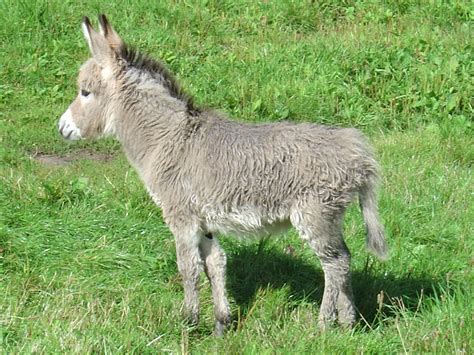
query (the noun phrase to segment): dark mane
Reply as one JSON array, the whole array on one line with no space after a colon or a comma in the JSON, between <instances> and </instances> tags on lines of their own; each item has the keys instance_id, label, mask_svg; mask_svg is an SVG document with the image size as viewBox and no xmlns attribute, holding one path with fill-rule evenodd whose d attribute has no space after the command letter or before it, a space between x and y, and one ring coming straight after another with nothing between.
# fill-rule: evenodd
<instances>
[{"instance_id":1,"label":"dark mane","mask_svg":"<svg viewBox=\"0 0 474 355\"><path fill-rule=\"evenodd\" d=\"M133 48L125 45L121 49L119 55L128 65L147 72L161 82L163 86L167 89L172 97L176 98L185 103L189 114L195 116L201 111L194 105L193 98L185 93L179 84L173 73L169 71L163 63L139 52Z\"/></svg>"}]
</instances>

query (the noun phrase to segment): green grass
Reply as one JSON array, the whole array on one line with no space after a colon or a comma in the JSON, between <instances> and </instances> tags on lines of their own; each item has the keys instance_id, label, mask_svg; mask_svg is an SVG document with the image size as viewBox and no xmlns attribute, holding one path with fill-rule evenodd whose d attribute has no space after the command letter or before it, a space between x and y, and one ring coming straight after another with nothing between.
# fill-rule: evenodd
<instances>
[{"instance_id":1,"label":"green grass","mask_svg":"<svg viewBox=\"0 0 474 355\"><path fill-rule=\"evenodd\" d=\"M88 1L0 1L0 289L0 353L117 352L319 353L406 352L469 353L473 351L473 198L472 163L474 159L473 120L473 9L471 1L234 1L224 0L136 2L130 5ZM75 81L79 65L89 56L79 25L82 15L94 16L105 12L121 35L133 45L165 61L200 104L221 109L236 118L252 121L296 120L357 127L365 132L376 147L384 174L380 202L391 250L391 260L382 264L364 251L364 228L357 206L350 207L345 224L346 238L353 255L354 289L361 320L352 333L338 329L321 334L315 328L324 280L319 263L293 231L279 239L250 243L229 239L221 241L228 254L228 289L235 321L233 329L222 339L212 337L213 315L209 283L202 277L202 323L196 328L187 328L181 317L182 290L176 266L173 238L115 141L65 143L56 132L56 122L76 94ZM30 158L36 153L72 154L81 149L115 156L108 162L81 159L65 166L50 167Z\"/></svg>"}]
</instances>

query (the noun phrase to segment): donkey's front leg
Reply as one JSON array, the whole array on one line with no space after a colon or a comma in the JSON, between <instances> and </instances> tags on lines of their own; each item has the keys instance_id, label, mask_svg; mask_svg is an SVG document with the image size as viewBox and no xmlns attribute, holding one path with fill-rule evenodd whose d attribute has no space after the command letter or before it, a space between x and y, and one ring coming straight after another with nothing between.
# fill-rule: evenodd
<instances>
[{"instance_id":1,"label":"donkey's front leg","mask_svg":"<svg viewBox=\"0 0 474 355\"><path fill-rule=\"evenodd\" d=\"M231 316L229 304L226 296L225 287L226 256L215 237L211 234L207 234L202 237L199 247L202 258L204 262L204 268L211 285L214 307L215 316L216 320L215 333L218 336L222 336L224 332L231 320Z\"/></svg>"},{"instance_id":2,"label":"donkey's front leg","mask_svg":"<svg viewBox=\"0 0 474 355\"><path fill-rule=\"evenodd\" d=\"M199 291L198 286L201 260L199 252L199 243L200 237L198 231L193 228L189 228L173 228L172 230L175 236L177 260L178 268L183 280L184 296L184 307L185 315L190 323L193 325L197 325L199 321Z\"/></svg>"}]
</instances>

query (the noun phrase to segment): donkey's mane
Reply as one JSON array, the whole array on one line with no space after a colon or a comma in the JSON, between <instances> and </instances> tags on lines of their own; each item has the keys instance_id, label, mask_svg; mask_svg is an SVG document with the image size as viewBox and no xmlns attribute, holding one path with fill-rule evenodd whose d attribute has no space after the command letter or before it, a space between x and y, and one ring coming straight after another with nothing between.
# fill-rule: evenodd
<instances>
[{"instance_id":1,"label":"donkey's mane","mask_svg":"<svg viewBox=\"0 0 474 355\"><path fill-rule=\"evenodd\" d=\"M200 109L196 107L191 96L184 92L173 73L167 69L167 68L163 63L140 52L134 48L127 45L122 45L119 56L130 66L143 71L147 72L160 81L163 86L168 90L171 96L185 103L187 111L190 115L194 116L200 113Z\"/></svg>"}]
</instances>

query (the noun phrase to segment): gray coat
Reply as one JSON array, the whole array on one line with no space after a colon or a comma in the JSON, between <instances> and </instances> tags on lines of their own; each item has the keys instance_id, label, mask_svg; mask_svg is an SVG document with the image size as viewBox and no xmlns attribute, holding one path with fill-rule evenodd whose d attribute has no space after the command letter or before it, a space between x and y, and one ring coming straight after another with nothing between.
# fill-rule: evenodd
<instances>
[{"instance_id":1,"label":"gray coat","mask_svg":"<svg viewBox=\"0 0 474 355\"><path fill-rule=\"evenodd\" d=\"M93 57L82 66L79 76L79 95L60 119L59 131L66 139L81 139L112 135L120 141L129 160L137 170L152 198L162 209L164 218L176 239L178 269L183 276L186 314L193 323L198 321L199 304L198 289L199 270L202 264L211 284L216 318L216 333L221 335L231 316L225 290L225 254L219 245L217 235L230 234L243 237L279 233L292 225L319 257L325 274L325 288L318 323L323 327L336 320L350 327L356 320L350 277L350 254L342 237L342 223L344 212L349 203L358 197L367 229L367 247L378 256L385 259L387 252L383 230L378 218L376 192L378 177L378 167L367 141L357 129L338 128L306 123L302 124L288 123L250 124L229 119L224 114L198 108L182 90L172 74L160 63L131 50L121 39L102 14L100 21L100 33L94 31L88 19L84 19L82 28Z\"/></svg>"}]
</instances>

